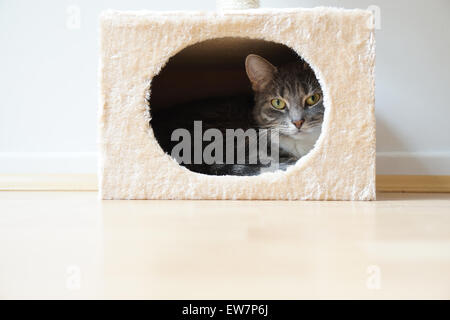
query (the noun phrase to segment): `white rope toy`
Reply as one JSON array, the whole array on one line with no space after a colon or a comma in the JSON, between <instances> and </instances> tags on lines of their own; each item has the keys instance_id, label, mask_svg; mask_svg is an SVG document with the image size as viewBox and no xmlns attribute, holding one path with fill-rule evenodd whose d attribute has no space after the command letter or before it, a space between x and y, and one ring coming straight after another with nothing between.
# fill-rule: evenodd
<instances>
[{"instance_id":1,"label":"white rope toy","mask_svg":"<svg viewBox=\"0 0 450 320\"><path fill-rule=\"evenodd\" d=\"M237 10L252 9L259 8L259 0L217 0L217 8L220 10Z\"/></svg>"}]
</instances>

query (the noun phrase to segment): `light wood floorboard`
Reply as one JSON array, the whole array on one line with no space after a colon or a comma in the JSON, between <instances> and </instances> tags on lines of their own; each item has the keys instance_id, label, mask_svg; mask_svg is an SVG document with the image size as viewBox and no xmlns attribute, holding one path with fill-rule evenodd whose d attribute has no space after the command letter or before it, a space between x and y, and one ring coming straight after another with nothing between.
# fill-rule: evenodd
<instances>
[{"instance_id":1,"label":"light wood floorboard","mask_svg":"<svg viewBox=\"0 0 450 320\"><path fill-rule=\"evenodd\" d=\"M450 194L379 194L377 202L301 202L197 201L98 201L96 192L0 192L0 298L103 298L232 299L369 298L450 298Z\"/></svg>"}]
</instances>

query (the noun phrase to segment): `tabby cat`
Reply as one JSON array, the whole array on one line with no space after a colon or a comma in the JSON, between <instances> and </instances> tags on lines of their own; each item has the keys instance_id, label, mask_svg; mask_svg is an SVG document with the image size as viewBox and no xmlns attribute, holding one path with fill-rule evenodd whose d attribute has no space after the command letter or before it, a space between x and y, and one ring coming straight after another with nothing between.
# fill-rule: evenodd
<instances>
[{"instance_id":1,"label":"tabby cat","mask_svg":"<svg viewBox=\"0 0 450 320\"><path fill-rule=\"evenodd\" d=\"M170 154L172 149L179 142L171 140L171 134L175 129L183 128L193 133L194 121L202 121L202 130L215 128L225 133L226 129L266 129L279 133L278 149L279 155L278 159L273 159L270 168L279 168L284 170L309 152L313 147L320 134L324 115L323 94L319 83L312 70L306 62L300 61L276 67L265 59L255 54L251 54L246 57L245 66L246 72L253 89L253 96L242 96L215 98L192 102L167 108L152 112L151 124L157 139L162 148ZM258 175L264 170L268 170L269 165L261 163L253 164L243 164L188 164L180 163L192 171L212 175L240 175L245 176ZM209 143L203 143L203 147Z\"/></svg>"}]
</instances>

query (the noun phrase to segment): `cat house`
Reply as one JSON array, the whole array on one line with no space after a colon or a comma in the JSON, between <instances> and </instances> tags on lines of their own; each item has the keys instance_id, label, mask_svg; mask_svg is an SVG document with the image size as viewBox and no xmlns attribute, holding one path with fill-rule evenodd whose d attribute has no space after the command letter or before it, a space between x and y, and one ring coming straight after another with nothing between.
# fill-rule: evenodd
<instances>
[{"instance_id":1,"label":"cat house","mask_svg":"<svg viewBox=\"0 0 450 320\"><path fill-rule=\"evenodd\" d=\"M370 11L329 8L299 9L264 9L228 10L213 12L156 12L144 11L132 12L106 11L100 17L100 57L99 140L100 147L99 176L100 195L102 199L235 199L258 200L375 200L375 148L374 73L375 47L373 17ZM234 93L246 87L240 84L242 79L238 74L236 58L246 50L259 53L273 61L281 61L298 56L308 63L314 71L322 87L325 111L321 134L312 150L285 171L265 172L255 176L212 176L193 172L182 166L160 147L150 123L152 107L162 108L167 104L200 96L230 92ZM193 73L186 73L183 65L192 60L202 67Z\"/></svg>"}]
</instances>

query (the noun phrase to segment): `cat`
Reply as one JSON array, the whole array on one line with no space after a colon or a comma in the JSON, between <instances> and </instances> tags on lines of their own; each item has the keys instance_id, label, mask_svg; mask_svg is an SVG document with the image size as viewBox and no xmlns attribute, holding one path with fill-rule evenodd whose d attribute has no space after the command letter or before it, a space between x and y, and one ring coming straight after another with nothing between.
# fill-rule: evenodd
<instances>
[{"instance_id":1,"label":"cat","mask_svg":"<svg viewBox=\"0 0 450 320\"><path fill-rule=\"evenodd\" d=\"M304 62L296 62L277 68L260 56L254 55L249 55L246 60L246 70L254 91L255 102L252 113L256 124L259 128L265 128L278 129L280 134L280 151L297 160L307 154L313 147L320 134L324 115L323 94L319 83L312 69Z\"/></svg>"},{"instance_id":2,"label":"cat","mask_svg":"<svg viewBox=\"0 0 450 320\"><path fill-rule=\"evenodd\" d=\"M229 97L213 98L165 108L152 112L151 124L156 138L163 150L169 153L178 142L171 140L171 135L174 130L181 128L194 132L194 121L202 120L203 130L214 128L218 129L225 134L226 129L266 129L279 132L279 140L277 146L279 153L279 159L272 159L271 168L286 170L288 166L292 165L312 149L321 132L324 112L323 95L320 85L312 70L306 62L300 61L276 67L264 58L254 54L246 56L245 69L254 94ZM247 176L258 175L264 170L271 170L268 164L257 163L249 165L247 156L245 164L182 164L192 171L212 175L238 175ZM271 142L269 134L267 141Z\"/></svg>"}]
</instances>

